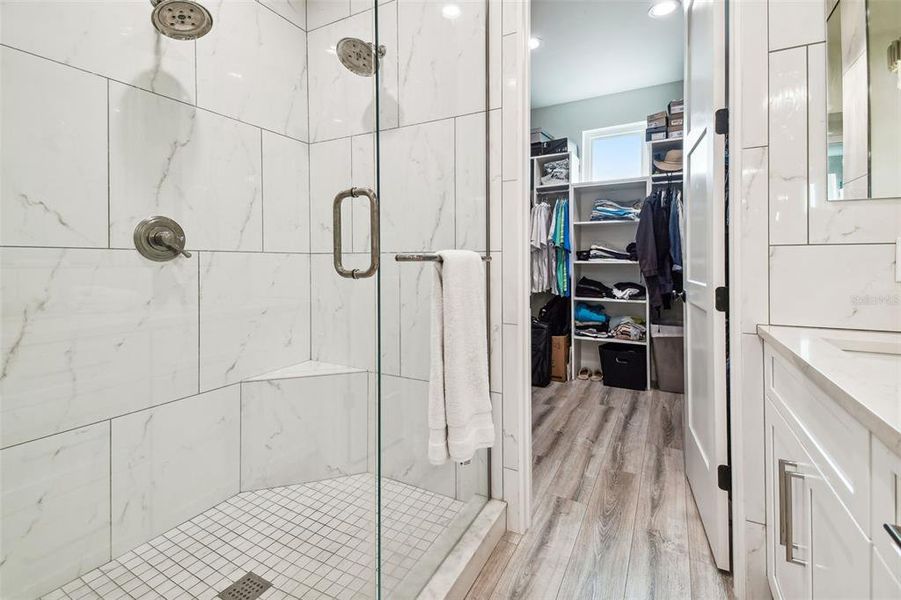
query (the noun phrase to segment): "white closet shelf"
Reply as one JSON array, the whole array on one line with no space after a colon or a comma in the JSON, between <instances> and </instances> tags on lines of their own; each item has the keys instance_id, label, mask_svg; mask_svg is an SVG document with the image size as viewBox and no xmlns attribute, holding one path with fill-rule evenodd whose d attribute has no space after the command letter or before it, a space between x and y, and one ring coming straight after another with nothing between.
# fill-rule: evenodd
<instances>
[{"instance_id":1,"label":"white closet shelf","mask_svg":"<svg viewBox=\"0 0 901 600\"><path fill-rule=\"evenodd\" d=\"M679 138L671 138L659 140L656 140L649 142L652 151L660 151L672 149L682 149L684 138Z\"/></svg>"},{"instance_id":2,"label":"white closet shelf","mask_svg":"<svg viewBox=\"0 0 901 600\"><path fill-rule=\"evenodd\" d=\"M539 191L547 189L551 189L568 188L571 184L568 182L560 182L562 183L550 184L544 184L536 186L535 190Z\"/></svg>"},{"instance_id":3,"label":"white closet shelf","mask_svg":"<svg viewBox=\"0 0 901 600\"><path fill-rule=\"evenodd\" d=\"M619 259L614 259L583 260L574 260L572 264L581 265L630 265L637 265L638 261Z\"/></svg>"},{"instance_id":4,"label":"white closet shelf","mask_svg":"<svg viewBox=\"0 0 901 600\"><path fill-rule=\"evenodd\" d=\"M575 301L605 303L636 304L644 305L647 302L647 298L637 299L629 299L607 298L577 297L573 297L574 302Z\"/></svg>"},{"instance_id":5,"label":"white closet shelf","mask_svg":"<svg viewBox=\"0 0 901 600\"><path fill-rule=\"evenodd\" d=\"M625 219L627 220L616 220L594 221L579 221L573 222L573 225L578 226L608 225L625 224L637 224L640 222L637 220Z\"/></svg>"},{"instance_id":6,"label":"white closet shelf","mask_svg":"<svg viewBox=\"0 0 901 600\"><path fill-rule=\"evenodd\" d=\"M584 336L573 335L573 339L579 341L583 341L601 343L618 343L643 346L647 345L646 339L637 341L631 340L626 340L614 338L596 338Z\"/></svg>"},{"instance_id":7,"label":"white closet shelf","mask_svg":"<svg viewBox=\"0 0 901 600\"><path fill-rule=\"evenodd\" d=\"M561 152L559 153L555 153L540 155L531 156L531 160L535 161L538 160L549 160L558 159L562 158L569 157L569 152Z\"/></svg>"},{"instance_id":8,"label":"white closet shelf","mask_svg":"<svg viewBox=\"0 0 901 600\"><path fill-rule=\"evenodd\" d=\"M648 177L638 177L628 179L614 180L599 182L590 182L573 184L573 191L578 192L607 191L621 189L631 189L647 187Z\"/></svg>"}]
</instances>

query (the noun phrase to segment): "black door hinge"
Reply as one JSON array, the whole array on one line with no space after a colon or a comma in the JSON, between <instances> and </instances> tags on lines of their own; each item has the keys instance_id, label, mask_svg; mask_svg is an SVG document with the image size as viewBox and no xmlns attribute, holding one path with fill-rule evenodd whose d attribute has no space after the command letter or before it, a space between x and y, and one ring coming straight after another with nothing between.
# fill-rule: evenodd
<instances>
[{"instance_id":1,"label":"black door hinge","mask_svg":"<svg viewBox=\"0 0 901 600\"><path fill-rule=\"evenodd\" d=\"M729 112L728 108L723 108L715 111L715 131L717 134L724 135L729 132Z\"/></svg>"},{"instance_id":2,"label":"black door hinge","mask_svg":"<svg viewBox=\"0 0 901 600\"><path fill-rule=\"evenodd\" d=\"M731 479L731 467L728 465L718 465L717 471L718 483L719 489L729 492L731 491L732 484Z\"/></svg>"},{"instance_id":3,"label":"black door hinge","mask_svg":"<svg viewBox=\"0 0 901 600\"><path fill-rule=\"evenodd\" d=\"M728 288L721 286L715 289L715 307L717 311L722 312L727 312L729 303Z\"/></svg>"}]
</instances>

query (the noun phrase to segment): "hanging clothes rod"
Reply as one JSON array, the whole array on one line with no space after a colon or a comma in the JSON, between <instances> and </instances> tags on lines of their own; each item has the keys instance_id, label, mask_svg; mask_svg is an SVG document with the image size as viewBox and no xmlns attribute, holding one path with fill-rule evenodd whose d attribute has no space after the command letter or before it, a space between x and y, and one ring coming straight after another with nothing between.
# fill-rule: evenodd
<instances>
[{"instance_id":1,"label":"hanging clothes rod","mask_svg":"<svg viewBox=\"0 0 901 600\"><path fill-rule=\"evenodd\" d=\"M439 255L430 253L418 253L414 254L398 254L394 257L397 262L442 262L442 259ZM482 256L482 261L490 261L492 257L490 256Z\"/></svg>"}]
</instances>

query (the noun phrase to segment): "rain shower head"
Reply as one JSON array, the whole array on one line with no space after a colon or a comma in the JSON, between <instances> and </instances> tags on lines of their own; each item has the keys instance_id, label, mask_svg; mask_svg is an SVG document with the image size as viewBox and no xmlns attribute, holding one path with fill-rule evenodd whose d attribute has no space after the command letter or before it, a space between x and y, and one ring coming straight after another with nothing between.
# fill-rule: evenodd
<instances>
[{"instance_id":1,"label":"rain shower head","mask_svg":"<svg viewBox=\"0 0 901 600\"><path fill-rule=\"evenodd\" d=\"M336 47L336 53L342 65L355 74L366 77L373 76L377 68L378 60L386 54L385 46L380 45L376 51L374 44L366 42L356 38L347 37L340 40Z\"/></svg>"},{"instance_id":2,"label":"rain shower head","mask_svg":"<svg viewBox=\"0 0 901 600\"><path fill-rule=\"evenodd\" d=\"M200 4L191 0L150 0L154 6L152 17L152 23L158 32L173 39L182 40L194 40L200 38L211 30L213 22L212 16L208 10Z\"/></svg>"}]
</instances>

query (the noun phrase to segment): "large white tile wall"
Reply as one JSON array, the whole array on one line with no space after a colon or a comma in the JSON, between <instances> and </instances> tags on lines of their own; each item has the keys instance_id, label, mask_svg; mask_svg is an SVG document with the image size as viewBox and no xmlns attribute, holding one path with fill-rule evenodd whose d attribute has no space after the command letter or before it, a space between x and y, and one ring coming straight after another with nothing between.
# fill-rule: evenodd
<instances>
[{"instance_id":1,"label":"large white tile wall","mask_svg":"<svg viewBox=\"0 0 901 600\"><path fill-rule=\"evenodd\" d=\"M503 365L502 320L520 322L504 299L502 273L523 274L500 250L521 251L503 238L502 190L519 177L514 156L524 136L502 136L503 125L523 112L515 71L523 65L514 54L524 26L497 2L463 2L456 18L442 14L443 3L397 0L379 3L379 36L387 51L380 70L379 175L376 179L374 78L361 78L338 66L334 45L343 36L373 37L373 5L359 0L210 0L214 29L194 44L159 37L150 24L150 2L34 2L0 4L3 139L0 216L3 303L0 446L5 454L40 452L84 430L103 429L107 437L95 462L112 479L98 488L107 501L99 504L106 543L88 547L91 537L79 537L46 575L5 577L17 560L4 562L0 576L14 588L35 580L29 597L60 584L199 507L187 502L163 506L164 491L188 482L192 469L203 469L208 495L190 493L200 504L226 496L240 473L250 487L286 473L273 456L246 454L227 471L236 420L254 424L244 435L272 435L275 421L320 393L289 395L268 405L252 394L270 384L246 384L251 396L235 417L233 403L241 381L311 358L370 371L375 369L377 318L381 335L386 463L394 477L450 495L487 491L486 482L473 475L474 467L432 467L425 458L431 266L394 262L394 253L460 248L486 252L486 202L490 203L491 387L499 435L492 459L491 494L504 498L505 465L504 448L522 452L513 435L501 443L501 421L522 411L503 406L505 386L517 392L509 401L522 404L528 397ZM331 264L332 199L350 185L376 187L382 201L381 281L340 279ZM173 217L184 226L192 258L153 264L133 251L132 233L137 221L154 213ZM342 374L329 390L345 389L343 433L373 431L373 381ZM360 267L369 261L369 210L360 199L345 203L345 264ZM300 477L316 477L359 468L357 448L346 448L346 461L326 465L312 449ZM50 511L46 528L95 527L97 521L64 522L71 516ZM133 510L134 502L151 504L147 515ZM217 450L205 432L221 433ZM145 488L152 473L159 491ZM491 74L486 105L485 69ZM191 460L172 461L175 450ZM511 489L512 503L524 495ZM473 465L486 465L484 452Z\"/></svg>"},{"instance_id":2,"label":"large white tile wall","mask_svg":"<svg viewBox=\"0 0 901 600\"><path fill-rule=\"evenodd\" d=\"M732 215L738 223L736 293L741 322L732 341L741 378L732 389L741 404L743 438L743 464L747 598L768 596L762 535L766 518L762 494L763 389L760 341L755 335L758 324L901 331L901 283L894 281L895 241L901 234L901 199L831 202L825 199L826 171L826 103L825 0L746 0L739 3L738 59L739 105L735 121L740 124L740 151L733 153L740 166Z\"/></svg>"},{"instance_id":3,"label":"large white tile wall","mask_svg":"<svg viewBox=\"0 0 901 600\"><path fill-rule=\"evenodd\" d=\"M0 328L0 442L3 478L1 597L35 598L239 491L240 391L237 381L310 359L311 223L306 8L304 0L209 1L216 22L212 32L194 44L158 36L150 22L150 2L33 1L0 3L0 136L0 253L2 313ZM184 227L191 256L157 264L134 251L132 233L140 220L156 213L174 218Z\"/></svg>"}]
</instances>

